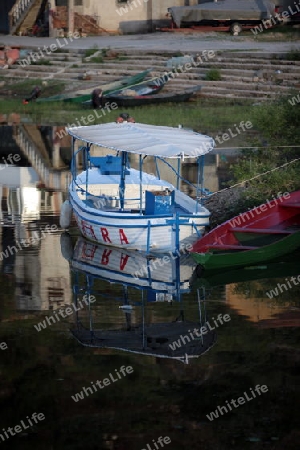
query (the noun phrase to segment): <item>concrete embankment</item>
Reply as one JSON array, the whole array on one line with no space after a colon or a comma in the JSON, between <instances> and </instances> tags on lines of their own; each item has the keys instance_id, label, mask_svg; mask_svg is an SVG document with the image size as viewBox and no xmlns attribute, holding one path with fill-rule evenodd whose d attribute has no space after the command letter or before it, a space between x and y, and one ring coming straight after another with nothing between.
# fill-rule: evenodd
<instances>
[{"instance_id":1,"label":"concrete embankment","mask_svg":"<svg viewBox=\"0 0 300 450\"><path fill-rule=\"evenodd\" d=\"M198 96L203 97L213 97L239 99L252 99L258 101L273 99L280 95L287 94L293 89L298 90L300 86L299 80L300 72L300 61L294 61L286 60L284 54L271 54L267 55L256 52L214 52L212 57L206 59L201 56L204 54L190 52L189 55L201 61L186 70L184 65L177 69L172 79L164 89L166 91L179 91L201 84L202 89ZM35 79L65 81L68 85L69 90L77 89L83 87L92 87L96 84L106 83L128 75L131 75L151 67L152 69L151 76L158 76L170 70L170 60L175 61L174 52L143 52L138 50L118 51L110 51L111 56L105 56L106 52L99 50L95 57L96 63L86 59L82 51L67 51L50 54L38 59L34 64L22 64L18 62L8 69L1 70L1 75L3 80L31 78ZM212 71L218 79L210 80ZM45 61L49 64L44 65Z\"/></svg>"}]
</instances>

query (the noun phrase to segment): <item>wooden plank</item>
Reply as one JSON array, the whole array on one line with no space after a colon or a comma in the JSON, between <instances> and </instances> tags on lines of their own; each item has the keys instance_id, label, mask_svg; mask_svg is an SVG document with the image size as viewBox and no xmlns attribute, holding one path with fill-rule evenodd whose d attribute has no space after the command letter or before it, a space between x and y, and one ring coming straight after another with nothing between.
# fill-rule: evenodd
<instances>
[{"instance_id":1,"label":"wooden plank","mask_svg":"<svg viewBox=\"0 0 300 450\"><path fill-rule=\"evenodd\" d=\"M258 248L260 247L252 246L235 245L217 244L209 244L205 246L210 249L218 249L223 250L221 249L228 250L242 250L240 251L249 250L253 250Z\"/></svg>"},{"instance_id":2,"label":"wooden plank","mask_svg":"<svg viewBox=\"0 0 300 450\"><path fill-rule=\"evenodd\" d=\"M280 207L291 208L300 208L300 203L298 202L294 202L296 203L287 203L279 204Z\"/></svg>"},{"instance_id":3,"label":"wooden plank","mask_svg":"<svg viewBox=\"0 0 300 450\"><path fill-rule=\"evenodd\" d=\"M235 227L228 230L231 232L251 233L258 234L287 234L285 235L291 234L294 232L292 231L282 230L278 229L266 228L265 229L251 228Z\"/></svg>"}]
</instances>

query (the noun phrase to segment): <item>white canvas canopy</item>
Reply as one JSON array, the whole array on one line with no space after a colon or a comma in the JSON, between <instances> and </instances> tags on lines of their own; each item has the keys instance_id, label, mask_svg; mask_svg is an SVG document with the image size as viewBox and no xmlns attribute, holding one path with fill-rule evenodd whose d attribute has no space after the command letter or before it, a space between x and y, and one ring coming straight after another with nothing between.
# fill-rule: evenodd
<instances>
[{"instance_id":1,"label":"white canvas canopy","mask_svg":"<svg viewBox=\"0 0 300 450\"><path fill-rule=\"evenodd\" d=\"M110 123L90 126L76 127L67 129L68 133L75 138L88 143L115 150L139 154L171 158L186 157L197 157L205 154L213 150L215 143L211 137L185 129L126 122L120 123Z\"/></svg>"}]
</instances>

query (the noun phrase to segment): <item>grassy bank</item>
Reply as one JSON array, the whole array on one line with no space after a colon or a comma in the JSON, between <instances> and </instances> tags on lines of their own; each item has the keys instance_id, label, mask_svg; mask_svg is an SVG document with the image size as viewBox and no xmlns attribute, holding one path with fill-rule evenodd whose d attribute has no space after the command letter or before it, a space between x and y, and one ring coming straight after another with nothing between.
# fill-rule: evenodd
<instances>
[{"instance_id":1,"label":"grassy bank","mask_svg":"<svg viewBox=\"0 0 300 450\"><path fill-rule=\"evenodd\" d=\"M250 102L239 103L224 99L216 100L198 98L196 100L185 103L173 104L153 105L131 108L120 108L104 115L99 111L94 116L94 120L88 124L95 124L113 121L120 113L125 111L135 118L136 122L147 123L156 125L177 126L180 124L185 127L194 129L203 133L214 134L224 131L243 120L246 122L249 118L249 112L251 108ZM21 98L8 100L4 98L0 103L0 114L5 114L18 113L21 120L29 121L33 123L39 123L45 125L64 125L71 124L78 121L84 126L84 120L94 111L83 108L79 105L72 104L64 102L46 103L30 103L26 105L22 104Z\"/></svg>"}]
</instances>

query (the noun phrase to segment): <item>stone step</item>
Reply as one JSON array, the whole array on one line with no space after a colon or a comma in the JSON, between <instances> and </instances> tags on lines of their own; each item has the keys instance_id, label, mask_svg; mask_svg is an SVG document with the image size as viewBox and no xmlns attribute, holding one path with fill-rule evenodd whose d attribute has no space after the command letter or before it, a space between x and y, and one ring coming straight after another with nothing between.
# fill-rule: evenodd
<instances>
[{"instance_id":1,"label":"stone step","mask_svg":"<svg viewBox=\"0 0 300 450\"><path fill-rule=\"evenodd\" d=\"M289 92L291 88L288 86L277 85L264 83L234 83L234 87L231 81L211 81L201 80L201 86L209 88L217 87L232 88L240 90L247 90L245 91L251 90L264 91L264 90L268 91L283 92Z\"/></svg>"},{"instance_id":2,"label":"stone step","mask_svg":"<svg viewBox=\"0 0 300 450\"><path fill-rule=\"evenodd\" d=\"M274 69L264 68L260 74L260 70L240 68L235 69L214 67L205 67L205 64L198 67L184 72L179 71L175 72L175 77L186 78L196 78L200 75L205 74L214 68L219 68L221 76L234 76L240 78L249 78L249 80L253 80L253 78L258 76L268 78L273 77L277 80L297 80L300 74L300 70L288 73L282 71L278 74ZM79 74L80 73L96 71L104 73L112 71L116 74L123 72L131 71L132 66L95 64L84 65L82 64L78 69ZM153 75L158 76L162 75L168 71L166 67L155 65L152 71ZM65 73L72 73L76 72L77 68L72 68L72 66L65 69ZM138 66L138 71L146 70L150 66ZM136 65L134 70L137 70Z\"/></svg>"},{"instance_id":3,"label":"stone step","mask_svg":"<svg viewBox=\"0 0 300 450\"><path fill-rule=\"evenodd\" d=\"M217 57L207 60L208 61L203 60L198 63L197 67L206 66L213 66L218 65L230 68L235 68L239 69L242 63L245 67L253 68L253 70L258 70L264 67L270 67L270 69L290 70L291 69L300 70L300 61L259 60L254 60L254 61L242 59L238 59L228 60L225 58L215 56ZM129 58L125 60L104 60L104 64L108 66L121 65L135 64L138 66L142 65L151 66L152 64L165 66L167 69L166 58L137 58L133 58Z\"/></svg>"},{"instance_id":4,"label":"stone step","mask_svg":"<svg viewBox=\"0 0 300 450\"><path fill-rule=\"evenodd\" d=\"M277 97L275 92L271 92L250 90L246 91L240 90L222 88L223 87L217 87L212 90L210 89L209 89L204 88L206 87L202 88L200 92L200 96L205 96L209 94L221 94L227 97L231 97L229 96L235 97L240 95L244 97L245 98L255 98L259 97L263 98L267 97L268 98L273 98Z\"/></svg>"},{"instance_id":5,"label":"stone step","mask_svg":"<svg viewBox=\"0 0 300 450\"><path fill-rule=\"evenodd\" d=\"M216 52L216 56L195 66L184 72L177 70L172 78L164 88L164 92L178 92L196 85L203 85L198 97L253 99L260 101L274 98L280 94L288 94L291 88L300 89L299 77L300 73L300 61L288 61L281 59L283 55L270 55L260 52L251 52L250 56L248 52ZM165 63L174 56L175 52L161 52L153 51L147 52L136 50L121 51L119 55L126 59L109 59L104 57L103 63L82 62L85 51L76 52L64 49L64 51L45 55L45 59L50 61L52 65L30 65L23 67L18 64L9 69L4 69L0 72L3 77L17 80L26 78L41 79L51 78L65 82L66 86L70 86L70 92L79 88L91 87L91 91L95 85L105 84L147 69L152 68L151 76L162 76L171 69ZM221 81L210 81L205 79L209 71L215 68L220 70ZM85 73L92 78L83 82L82 78ZM201 56L202 52L193 52L188 55ZM99 55L101 55L101 49L98 49Z\"/></svg>"},{"instance_id":6,"label":"stone step","mask_svg":"<svg viewBox=\"0 0 300 450\"><path fill-rule=\"evenodd\" d=\"M240 94L219 92L208 92L206 93L201 95L202 98L225 98L241 100L248 100L252 98L251 96L248 96ZM261 97L258 96L252 99L256 102L254 103L263 102L264 102L271 99L269 97L265 97L261 96Z\"/></svg>"}]
</instances>

